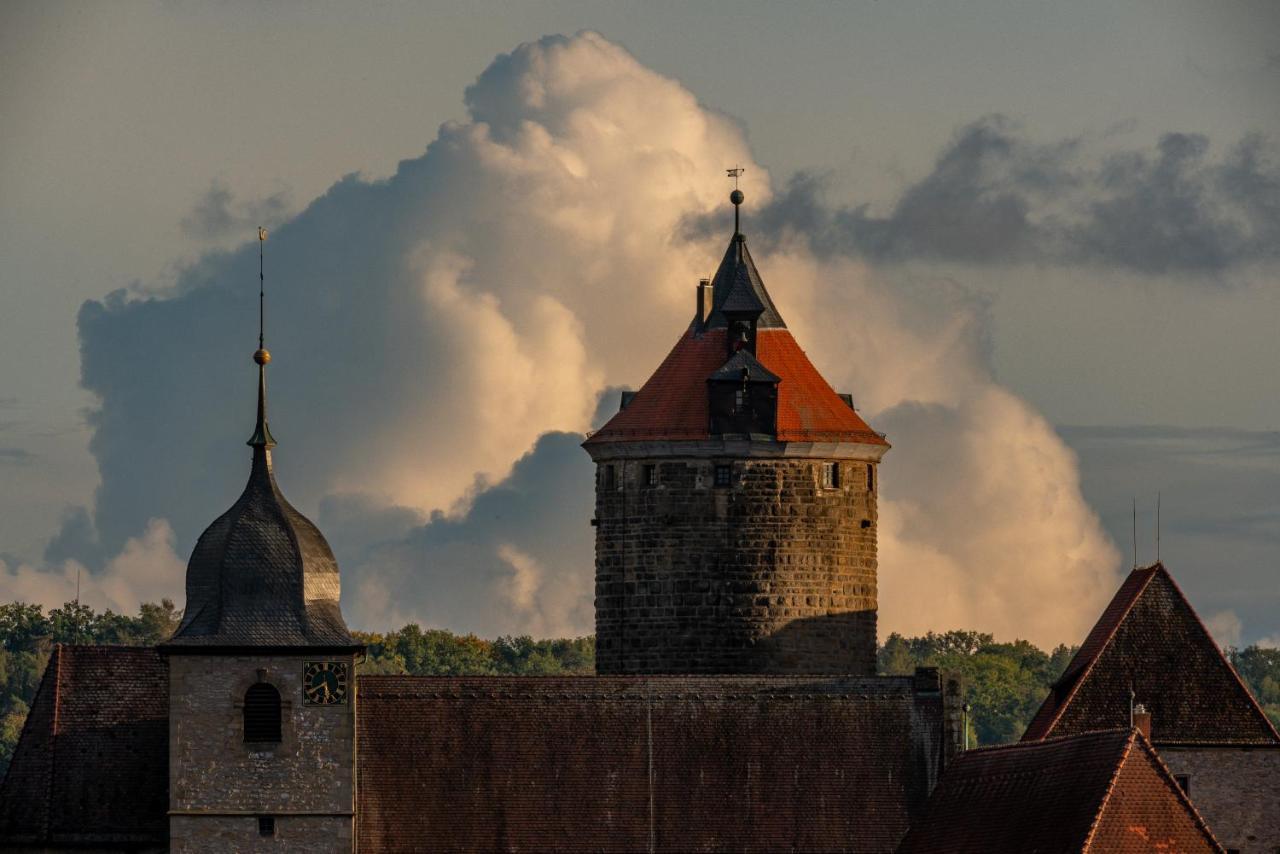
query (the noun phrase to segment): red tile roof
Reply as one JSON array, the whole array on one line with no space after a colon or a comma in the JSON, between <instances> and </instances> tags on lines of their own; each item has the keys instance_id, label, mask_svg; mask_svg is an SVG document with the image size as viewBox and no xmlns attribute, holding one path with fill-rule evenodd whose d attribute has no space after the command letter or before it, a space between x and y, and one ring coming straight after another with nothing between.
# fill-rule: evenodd
<instances>
[{"instance_id":1,"label":"red tile roof","mask_svg":"<svg viewBox=\"0 0 1280 854\"><path fill-rule=\"evenodd\" d=\"M691 325L647 382L641 388L628 405L587 440L587 444L618 441L685 440L707 439L711 436L707 378L727 360L725 329L709 329L700 333ZM777 439L783 442L854 442L885 446L889 444L846 404L818 372L787 328L771 328L758 330L756 359L780 378L778 389Z\"/></svg>"},{"instance_id":2,"label":"red tile roof","mask_svg":"<svg viewBox=\"0 0 1280 854\"><path fill-rule=\"evenodd\" d=\"M168 839L168 665L152 648L56 645L35 698L0 793L0 844L61 847L166 844Z\"/></svg>"},{"instance_id":3,"label":"red tile roof","mask_svg":"<svg viewBox=\"0 0 1280 854\"><path fill-rule=\"evenodd\" d=\"M361 677L358 688L358 847L362 850L397 851L892 851L924 799L940 764L941 697L914 693L911 677L568 677Z\"/></svg>"},{"instance_id":4,"label":"red tile roof","mask_svg":"<svg viewBox=\"0 0 1280 854\"><path fill-rule=\"evenodd\" d=\"M1070 852L1125 854L1141 852L1223 852L1208 828L1148 742L1134 730L1114 730L963 752L943 775L920 820L914 823L897 851L902 854L1063 854Z\"/></svg>"},{"instance_id":5,"label":"red tile roof","mask_svg":"<svg viewBox=\"0 0 1280 854\"><path fill-rule=\"evenodd\" d=\"M1280 736L1227 660L1165 567L1160 563L1132 570L1042 705L1023 737L1023 741L1128 725L1131 686L1134 702L1143 704L1152 715L1152 740L1157 744L1280 744Z\"/></svg>"}]
</instances>

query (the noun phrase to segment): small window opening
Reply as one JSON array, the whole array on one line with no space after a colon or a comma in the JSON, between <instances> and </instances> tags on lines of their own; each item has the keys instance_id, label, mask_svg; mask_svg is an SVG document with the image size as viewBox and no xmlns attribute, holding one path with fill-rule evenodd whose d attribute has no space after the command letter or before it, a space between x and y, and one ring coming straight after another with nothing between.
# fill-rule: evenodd
<instances>
[{"instance_id":1,"label":"small window opening","mask_svg":"<svg viewBox=\"0 0 1280 854\"><path fill-rule=\"evenodd\" d=\"M718 464L715 466L714 483L716 487L729 487L731 484L731 476L732 470L730 465L726 464Z\"/></svg>"},{"instance_id":2,"label":"small window opening","mask_svg":"<svg viewBox=\"0 0 1280 854\"><path fill-rule=\"evenodd\" d=\"M830 462L822 463L821 478L821 484L824 489L834 489L839 487L839 467L838 463Z\"/></svg>"},{"instance_id":3,"label":"small window opening","mask_svg":"<svg viewBox=\"0 0 1280 854\"><path fill-rule=\"evenodd\" d=\"M740 388L735 390L735 413L739 413L745 410L746 406L746 392Z\"/></svg>"},{"instance_id":4,"label":"small window opening","mask_svg":"<svg viewBox=\"0 0 1280 854\"><path fill-rule=\"evenodd\" d=\"M274 836L276 831L275 824L275 816L258 816L258 829L260 836Z\"/></svg>"},{"instance_id":5,"label":"small window opening","mask_svg":"<svg viewBox=\"0 0 1280 854\"><path fill-rule=\"evenodd\" d=\"M657 468L655 464L646 464L643 469L644 485L651 487L656 486L658 481Z\"/></svg>"},{"instance_id":6,"label":"small window opening","mask_svg":"<svg viewBox=\"0 0 1280 854\"><path fill-rule=\"evenodd\" d=\"M602 469L602 487L606 490L611 490L616 488L616 478L614 466L610 465L605 465Z\"/></svg>"},{"instance_id":7,"label":"small window opening","mask_svg":"<svg viewBox=\"0 0 1280 854\"><path fill-rule=\"evenodd\" d=\"M281 739L281 698L277 689L269 683L260 682L254 684L245 692L243 708L243 733L245 742L270 743L279 743Z\"/></svg>"},{"instance_id":8,"label":"small window opening","mask_svg":"<svg viewBox=\"0 0 1280 854\"><path fill-rule=\"evenodd\" d=\"M875 470L873 464L868 463L866 467L867 488L869 492L875 493Z\"/></svg>"},{"instance_id":9,"label":"small window opening","mask_svg":"<svg viewBox=\"0 0 1280 854\"><path fill-rule=\"evenodd\" d=\"M1175 775L1175 780L1184 793L1185 794L1190 795L1190 779L1189 775Z\"/></svg>"}]
</instances>

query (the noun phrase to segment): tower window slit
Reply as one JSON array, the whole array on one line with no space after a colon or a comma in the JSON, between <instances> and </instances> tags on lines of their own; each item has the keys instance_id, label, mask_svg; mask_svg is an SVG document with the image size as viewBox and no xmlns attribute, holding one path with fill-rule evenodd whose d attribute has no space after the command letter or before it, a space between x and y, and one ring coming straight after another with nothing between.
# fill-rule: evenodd
<instances>
[{"instance_id":1,"label":"tower window slit","mask_svg":"<svg viewBox=\"0 0 1280 854\"><path fill-rule=\"evenodd\" d=\"M824 489L834 489L838 488L840 484L838 463L832 462L826 462L822 464L821 475L821 484Z\"/></svg>"},{"instance_id":2,"label":"tower window slit","mask_svg":"<svg viewBox=\"0 0 1280 854\"><path fill-rule=\"evenodd\" d=\"M245 693L243 707L243 733L245 742L266 743L278 743L282 740L281 733L281 698L277 689L268 683L260 682L251 686Z\"/></svg>"}]
</instances>

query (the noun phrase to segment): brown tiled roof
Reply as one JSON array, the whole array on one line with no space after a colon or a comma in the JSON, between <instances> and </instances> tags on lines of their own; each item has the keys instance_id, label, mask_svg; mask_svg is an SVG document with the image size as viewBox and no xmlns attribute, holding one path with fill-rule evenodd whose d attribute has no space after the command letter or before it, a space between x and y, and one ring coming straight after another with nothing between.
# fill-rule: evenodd
<instances>
[{"instance_id":1,"label":"brown tiled roof","mask_svg":"<svg viewBox=\"0 0 1280 854\"><path fill-rule=\"evenodd\" d=\"M587 444L618 441L694 440L710 438L710 415L706 379L726 362L725 329L708 329L700 333L691 325L647 382L639 390L629 404L587 440ZM827 383L785 327L758 330L756 359L778 378L777 440L784 442L855 442L882 446L887 444Z\"/></svg>"},{"instance_id":2,"label":"brown tiled roof","mask_svg":"<svg viewBox=\"0 0 1280 854\"><path fill-rule=\"evenodd\" d=\"M1071 851L1122 854L1142 852L1223 852L1221 847L1148 742L1134 730L1113 730L965 752L950 765L930 799L922 819L914 823L898 850L899 854L1066 854Z\"/></svg>"},{"instance_id":3,"label":"brown tiled roof","mask_svg":"<svg viewBox=\"0 0 1280 854\"><path fill-rule=\"evenodd\" d=\"M168 771L168 679L166 661L152 648L60 645L54 648L0 792L0 845L67 847L167 843Z\"/></svg>"},{"instance_id":4,"label":"brown tiled roof","mask_svg":"<svg viewBox=\"0 0 1280 854\"><path fill-rule=\"evenodd\" d=\"M892 851L925 798L939 766L941 748L941 697L913 693L911 677L589 677L567 678L362 676L358 688L358 844L361 850L398 851Z\"/></svg>"},{"instance_id":5,"label":"brown tiled roof","mask_svg":"<svg viewBox=\"0 0 1280 854\"><path fill-rule=\"evenodd\" d=\"M1160 563L1131 572L1059 680L1055 684L1023 736L1024 741L1129 725L1130 687L1135 703L1143 704L1152 716L1152 740L1157 744L1280 744L1280 737L1223 654L1165 567Z\"/></svg>"}]
</instances>

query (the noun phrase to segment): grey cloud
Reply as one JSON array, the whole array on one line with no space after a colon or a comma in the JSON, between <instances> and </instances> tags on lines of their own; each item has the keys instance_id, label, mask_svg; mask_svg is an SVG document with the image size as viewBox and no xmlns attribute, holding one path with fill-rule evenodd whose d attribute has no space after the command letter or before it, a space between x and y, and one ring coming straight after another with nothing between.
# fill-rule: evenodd
<instances>
[{"instance_id":1,"label":"grey cloud","mask_svg":"<svg viewBox=\"0 0 1280 854\"><path fill-rule=\"evenodd\" d=\"M764 232L802 238L822 255L848 254L883 262L920 260L992 265L1024 262L1092 266L1149 274L1219 275L1256 263L1280 260L1280 162L1274 142L1258 134L1246 136L1219 158L1212 157L1207 136L1169 132L1152 149L1130 150L1095 158L1082 137L1045 144L1031 141L1006 119L992 115L962 127L942 151L929 174L906 189L884 217L871 213L869 206L833 207L823 199L824 176L806 173L793 176L783 192L752 217ZM708 221L690 223L691 233L702 234L714 228Z\"/></svg>"},{"instance_id":2,"label":"grey cloud","mask_svg":"<svg viewBox=\"0 0 1280 854\"><path fill-rule=\"evenodd\" d=\"M1204 616L1227 609L1243 618L1246 642L1274 632L1280 597L1275 581L1280 568L1276 556L1280 538L1280 432L1227 428L1186 429L1166 426L1099 427L1070 425L1057 430L1079 456L1083 491L1113 538L1130 555L1132 535L1132 500L1138 498L1138 545L1140 563L1155 559L1155 493L1161 493L1161 556Z\"/></svg>"},{"instance_id":3,"label":"grey cloud","mask_svg":"<svg viewBox=\"0 0 1280 854\"><path fill-rule=\"evenodd\" d=\"M181 230L190 237L203 240L219 240L242 236L254 228L261 226L274 227L288 215L291 207L288 192L281 191L259 199L237 200L224 182L215 179L207 190L180 221Z\"/></svg>"}]
</instances>

